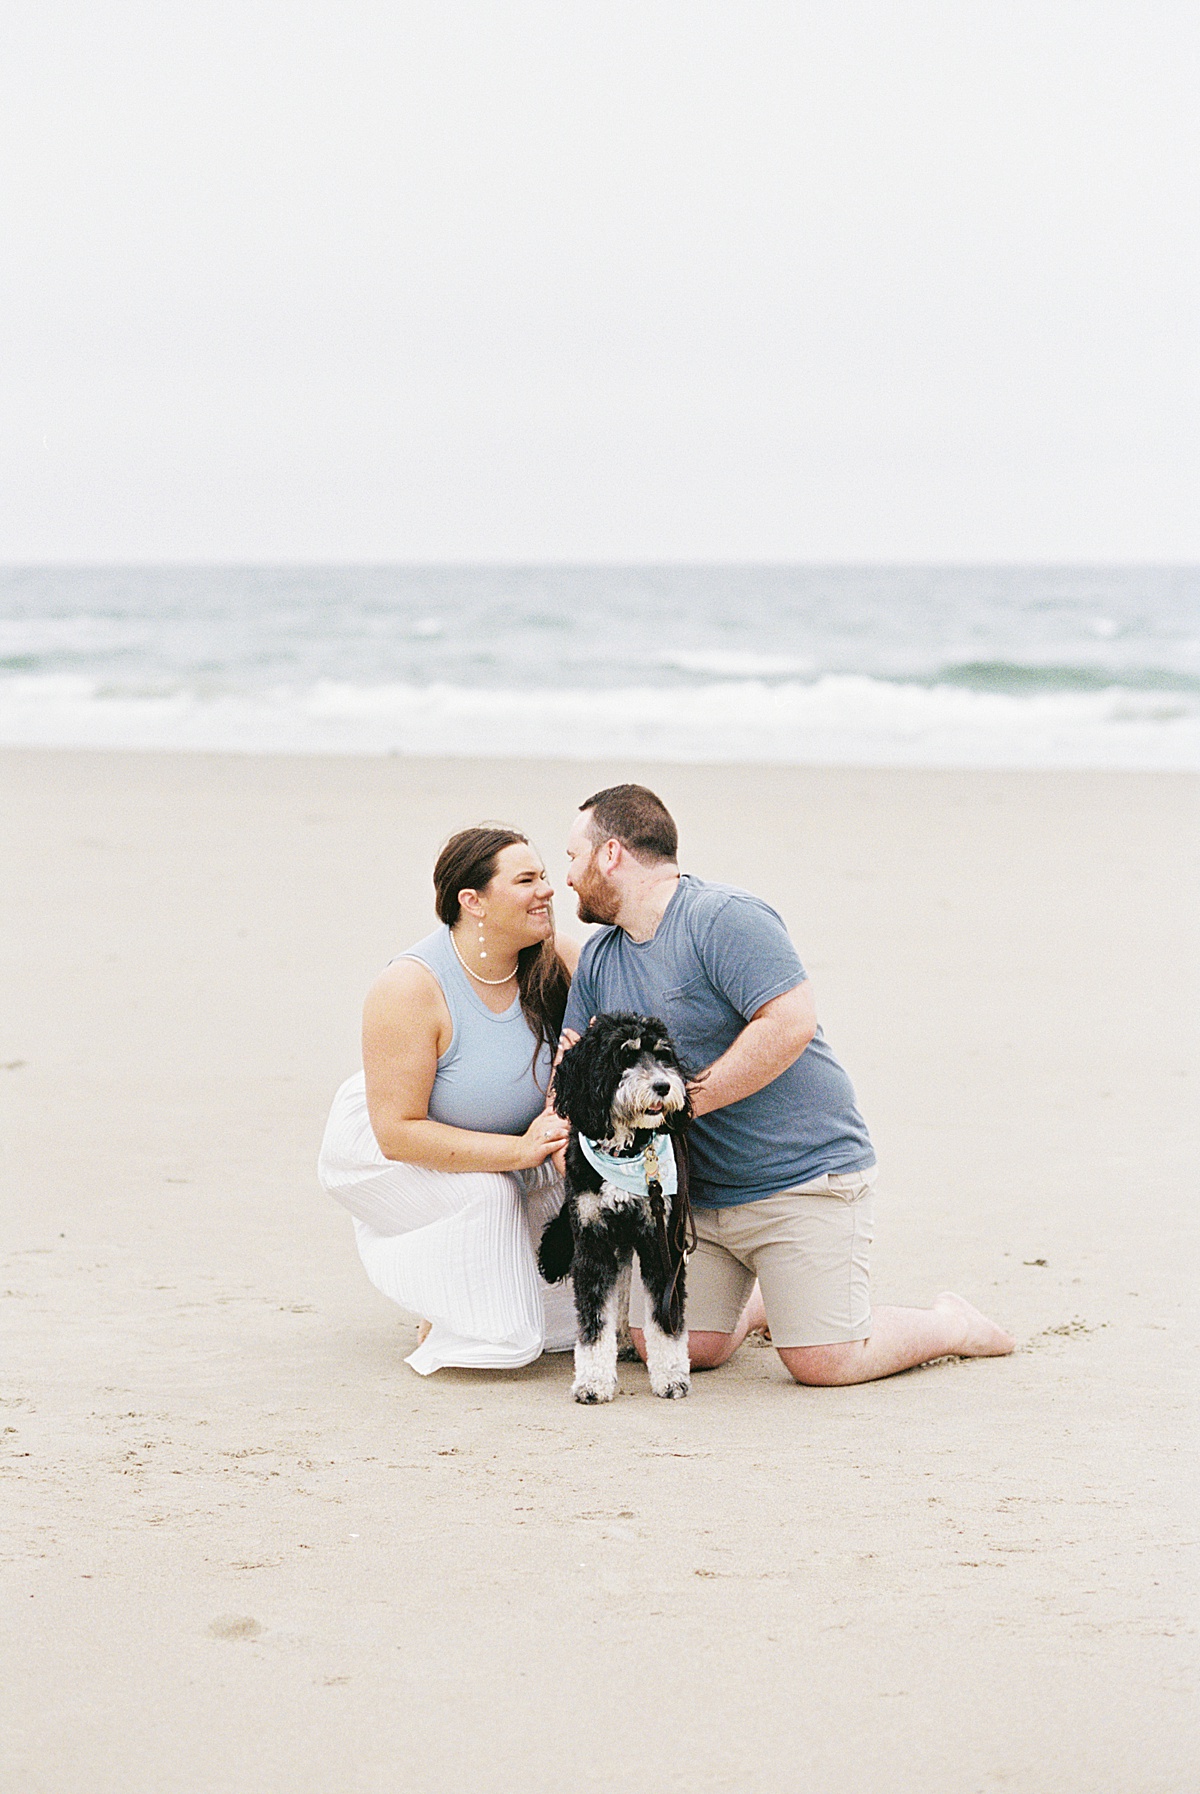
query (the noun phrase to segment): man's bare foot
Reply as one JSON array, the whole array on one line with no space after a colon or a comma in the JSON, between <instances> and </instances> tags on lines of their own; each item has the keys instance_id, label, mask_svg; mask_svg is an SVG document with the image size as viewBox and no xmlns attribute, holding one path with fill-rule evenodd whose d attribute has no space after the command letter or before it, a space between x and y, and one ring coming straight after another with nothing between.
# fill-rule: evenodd
<instances>
[{"instance_id":1,"label":"man's bare foot","mask_svg":"<svg viewBox=\"0 0 1200 1794\"><path fill-rule=\"evenodd\" d=\"M962 1297L952 1292L942 1292L932 1306L937 1312L958 1318L962 1328L962 1342L951 1348L955 1355L967 1357L1005 1355L1014 1352L1016 1342L1012 1336Z\"/></svg>"},{"instance_id":2,"label":"man's bare foot","mask_svg":"<svg viewBox=\"0 0 1200 1794\"><path fill-rule=\"evenodd\" d=\"M421 1319L418 1324L417 1335L417 1345L419 1346L425 1342L431 1331L432 1327L432 1323L426 1319Z\"/></svg>"},{"instance_id":3,"label":"man's bare foot","mask_svg":"<svg viewBox=\"0 0 1200 1794\"><path fill-rule=\"evenodd\" d=\"M742 1316L747 1332L764 1333L769 1341L770 1336L766 1316L765 1307L759 1286L756 1281Z\"/></svg>"}]
</instances>

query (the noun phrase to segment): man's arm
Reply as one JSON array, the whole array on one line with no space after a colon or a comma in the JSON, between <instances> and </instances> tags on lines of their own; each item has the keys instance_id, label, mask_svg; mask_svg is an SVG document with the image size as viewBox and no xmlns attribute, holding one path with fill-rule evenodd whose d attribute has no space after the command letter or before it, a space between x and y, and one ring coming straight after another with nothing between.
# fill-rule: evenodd
<instances>
[{"instance_id":1,"label":"man's arm","mask_svg":"<svg viewBox=\"0 0 1200 1794\"><path fill-rule=\"evenodd\" d=\"M594 997L591 987L589 960L582 948L572 971L563 1024L563 1029L579 1034L588 1027L593 1010Z\"/></svg>"},{"instance_id":2,"label":"man's arm","mask_svg":"<svg viewBox=\"0 0 1200 1794\"><path fill-rule=\"evenodd\" d=\"M695 1114L700 1116L741 1100L768 1085L800 1057L816 1034L817 1019L810 981L806 979L791 990L769 1000L753 1016L723 1055L693 1081L690 1088Z\"/></svg>"}]
</instances>

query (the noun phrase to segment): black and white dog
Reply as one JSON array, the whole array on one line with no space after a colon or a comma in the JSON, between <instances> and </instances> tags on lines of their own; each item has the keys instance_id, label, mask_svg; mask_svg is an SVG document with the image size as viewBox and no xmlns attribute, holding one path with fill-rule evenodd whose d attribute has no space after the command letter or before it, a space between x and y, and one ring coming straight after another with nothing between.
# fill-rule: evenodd
<instances>
[{"instance_id":1,"label":"black and white dog","mask_svg":"<svg viewBox=\"0 0 1200 1794\"><path fill-rule=\"evenodd\" d=\"M688 1340L684 1325L685 1259L690 1248L685 1135L692 1111L684 1074L663 1023L652 1017L617 1012L597 1018L562 1059L555 1074L555 1109L572 1124L566 1158L566 1201L544 1231L538 1256L542 1275L551 1283L573 1274L578 1327L572 1395L581 1403L610 1402L617 1389L618 1332L624 1323L634 1255L646 1293L645 1343L651 1388L656 1395L671 1399L687 1395L690 1387Z\"/></svg>"}]
</instances>

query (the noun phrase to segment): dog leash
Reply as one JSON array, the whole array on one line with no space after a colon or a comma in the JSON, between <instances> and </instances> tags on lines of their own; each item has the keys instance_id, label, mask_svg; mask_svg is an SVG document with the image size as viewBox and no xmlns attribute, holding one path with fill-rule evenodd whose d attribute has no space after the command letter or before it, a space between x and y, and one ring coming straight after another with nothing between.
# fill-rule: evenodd
<instances>
[{"instance_id":1,"label":"dog leash","mask_svg":"<svg viewBox=\"0 0 1200 1794\"><path fill-rule=\"evenodd\" d=\"M652 1138L638 1159L621 1160L601 1150L581 1132L576 1136L585 1158L601 1176L633 1194L645 1194L653 1220L663 1276L669 1280L662 1301L662 1312L674 1331L682 1321L678 1298L678 1283L684 1264L699 1242L689 1195L689 1161L684 1138L671 1136L672 1157L667 1168L660 1160L658 1143ZM670 1235L667 1230L665 1197L673 1197Z\"/></svg>"},{"instance_id":2,"label":"dog leash","mask_svg":"<svg viewBox=\"0 0 1200 1794\"><path fill-rule=\"evenodd\" d=\"M698 1245L698 1234L690 1202L689 1183L689 1168L684 1141L680 1139L672 1142L677 1171L677 1186L672 1217L674 1241L669 1241L666 1224L665 1204L656 1143L652 1140L645 1149L644 1164L648 1201L656 1228L658 1248L663 1271L670 1279L662 1301L662 1312L676 1331L683 1317L678 1311L677 1286L683 1267ZM676 1267L671 1272L672 1256Z\"/></svg>"}]
</instances>

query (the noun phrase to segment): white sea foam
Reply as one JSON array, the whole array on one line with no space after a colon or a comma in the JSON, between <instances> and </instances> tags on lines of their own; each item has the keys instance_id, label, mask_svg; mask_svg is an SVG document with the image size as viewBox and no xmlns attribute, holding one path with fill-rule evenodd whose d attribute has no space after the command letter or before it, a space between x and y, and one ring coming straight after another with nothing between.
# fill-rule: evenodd
<instances>
[{"instance_id":1,"label":"white sea foam","mask_svg":"<svg viewBox=\"0 0 1200 1794\"><path fill-rule=\"evenodd\" d=\"M601 689L514 690L450 685L368 684L330 680L251 693L148 682L139 687L68 676L15 675L0 680L0 744L294 753L415 754L589 758L617 756L689 761L988 767L1114 767L1200 770L1200 710L1194 698L1125 689L1020 696L833 674L810 683L738 679L697 685Z\"/></svg>"},{"instance_id":2,"label":"white sea foam","mask_svg":"<svg viewBox=\"0 0 1200 1794\"><path fill-rule=\"evenodd\" d=\"M658 664L694 674L709 674L718 678L735 680L785 677L789 675L810 674L816 669L811 658L796 655L766 654L725 650L702 650L692 651L677 649L663 652L658 656Z\"/></svg>"}]
</instances>

